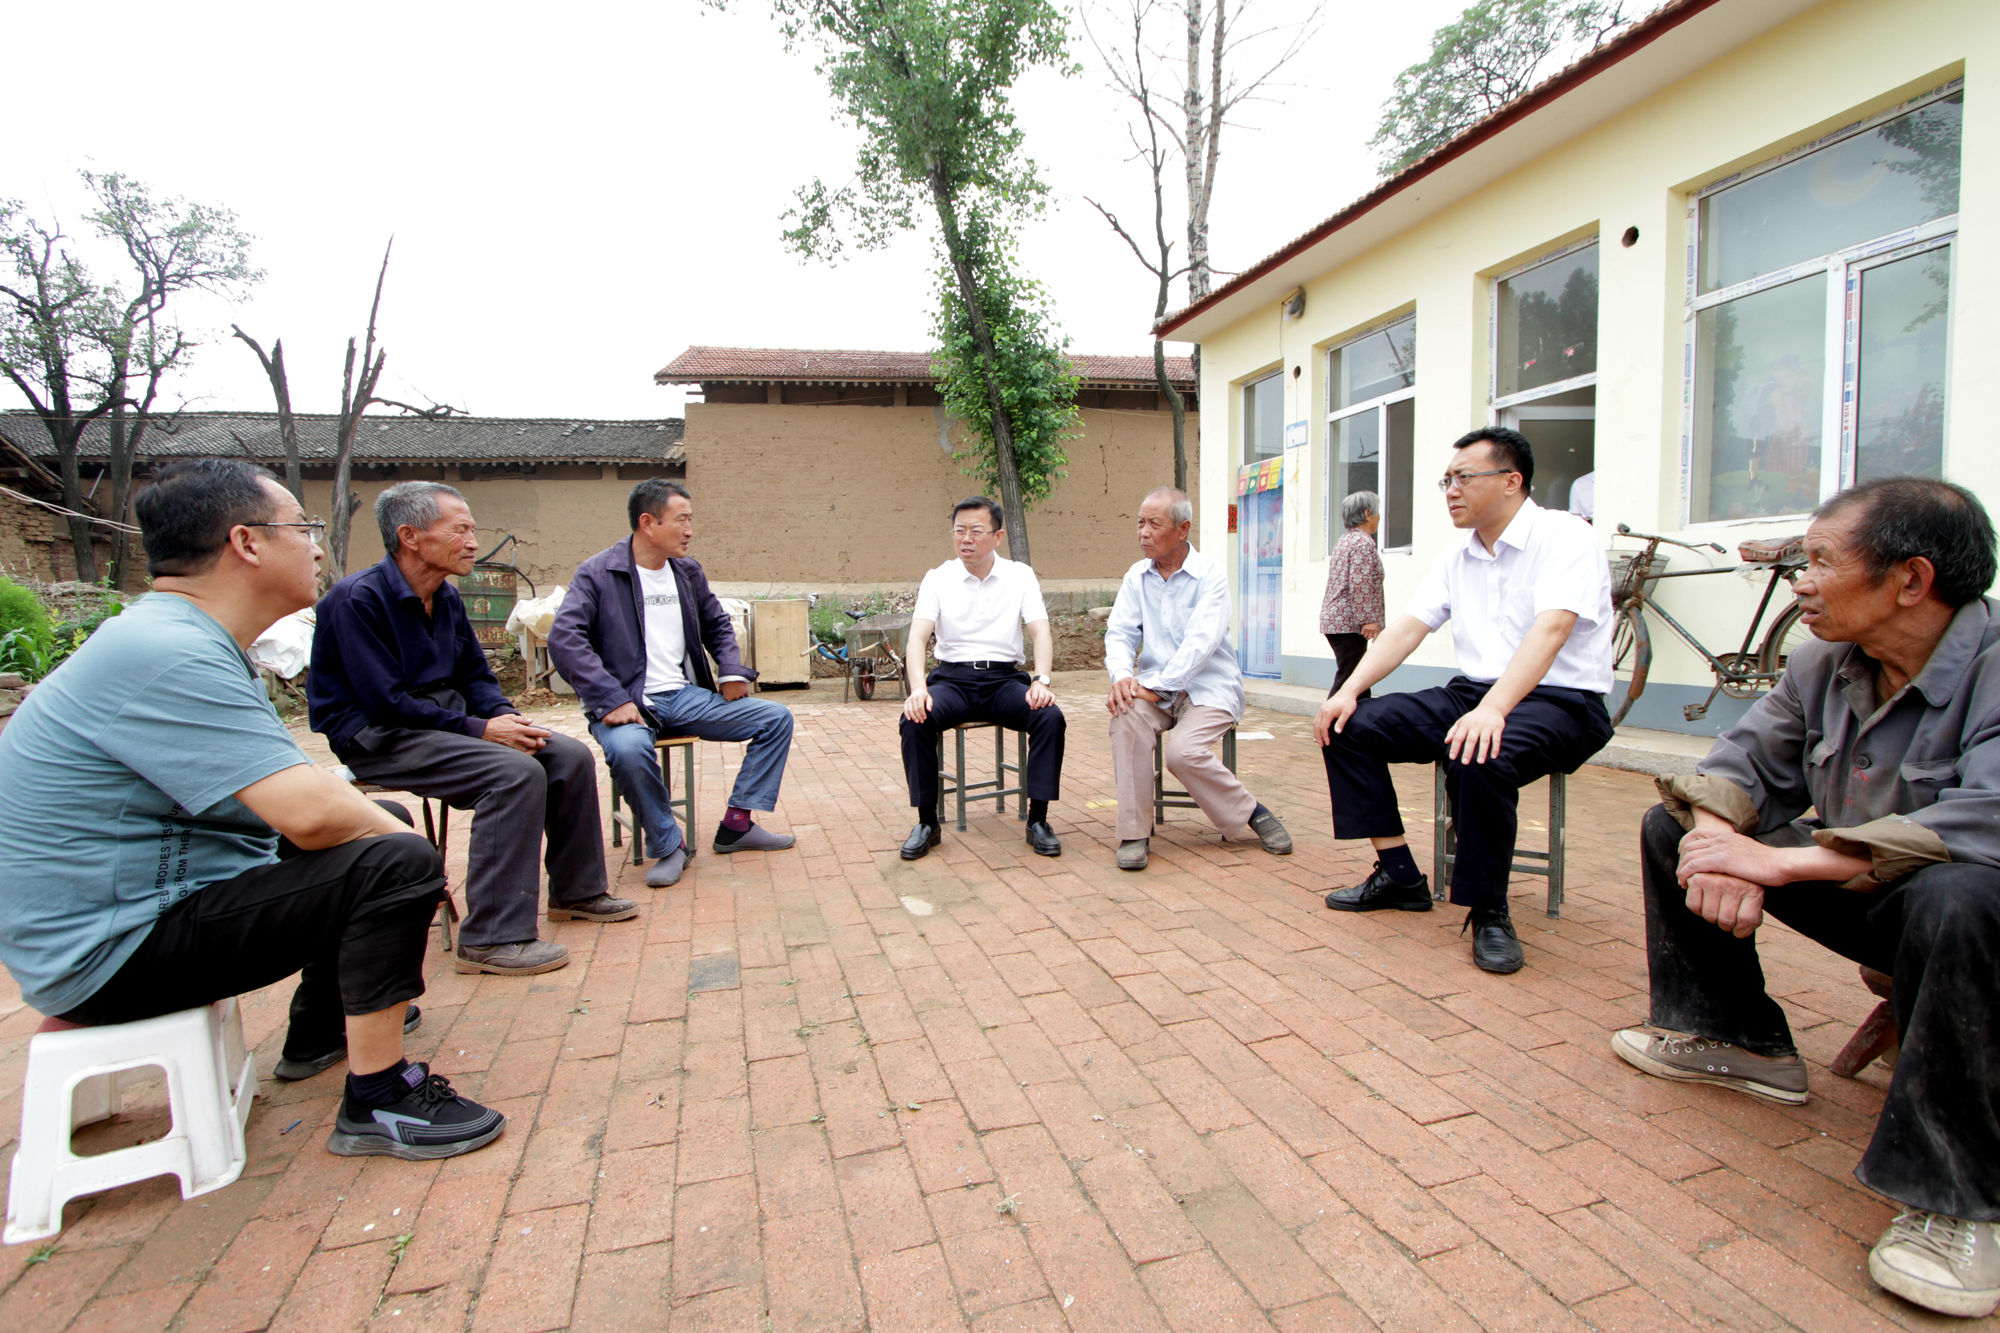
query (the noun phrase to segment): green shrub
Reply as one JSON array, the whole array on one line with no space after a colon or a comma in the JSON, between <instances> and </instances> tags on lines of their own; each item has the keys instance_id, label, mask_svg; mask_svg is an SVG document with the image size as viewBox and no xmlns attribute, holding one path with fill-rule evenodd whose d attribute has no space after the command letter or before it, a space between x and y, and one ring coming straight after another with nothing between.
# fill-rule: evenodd
<instances>
[{"instance_id":1,"label":"green shrub","mask_svg":"<svg viewBox=\"0 0 2000 1333\"><path fill-rule=\"evenodd\" d=\"M0 577L0 671L15 671L32 680L42 678L60 659L56 653L56 637L49 613L31 590Z\"/></svg>"}]
</instances>

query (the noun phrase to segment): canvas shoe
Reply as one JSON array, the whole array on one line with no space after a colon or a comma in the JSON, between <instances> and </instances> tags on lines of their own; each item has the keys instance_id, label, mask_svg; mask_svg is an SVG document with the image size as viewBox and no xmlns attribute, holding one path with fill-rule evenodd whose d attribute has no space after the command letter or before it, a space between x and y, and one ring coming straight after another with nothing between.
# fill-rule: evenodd
<instances>
[{"instance_id":1,"label":"canvas shoe","mask_svg":"<svg viewBox=\"0 0 2000 1333\"><path fill-rule=\"evenodd\" d=\"M1713 1083L1786 1104L1804 1104L1808 1099L1806 1066L1798 1055L1775 1057L1758 1055L1731 1043L1677 1033L1648 1031L1634 1027L1612 1034L1613 1053L1638 1069L1662 1078Z\"/></svg>"},{"instance_id":2,"label":"canvas shoe","mask_svg":"<svg viewBox=\"0 0 2000 1333\"><path fill-rule=\"evenodd\" d=\"M430 1074L426 1063L410 1063L402 1073L405 1089L393 1102L369 1106L359 1105L350 1093L343 1095L335 1126L327 1144L329 1151L342 1156L387 1155L409 1160L429 1160L459 1155L483 1147L501 1134L506 1122L503 1114L455 1094L445 1077Z\"/></svg>"},{"instance_id":3,"label":"canvas shoe","mask_svg":"<svg viewBox=\"0 0 2000 1333\"><path fill-rule=\"evenodd\" d=\"M1149 838L1122 840L1116 851L1116 863L1120 869L1130 871L1144 870L1149 862Z\"/></svg>"},{"instance_id":4,"label":"canvas shoe","mask_svg":"<svg viewBox=\"0 0 2000 1333\"><path fill-rule=\"evenodd\" d=\"M1870 1252L1869 1269L1874 1280L1886 1290L1927 1309L1948 1315L1971 1318L1990 1314L2000 1303L2000 1223L1972 1221L1910 1208L1896 1217Z\"/></svg>"},{"instance_id":5,"label":"canvas shoe","mask_svg":"<svg viewBox=\"0 0 2000 1333\"><path fill-rule=\"evenodd\" d=\"M1292 838L1276 815L1260 805L1250 820L1250 827L1265 851L1275 855L1290 855L1293 850Z\"/></svg>"}]
</instances>

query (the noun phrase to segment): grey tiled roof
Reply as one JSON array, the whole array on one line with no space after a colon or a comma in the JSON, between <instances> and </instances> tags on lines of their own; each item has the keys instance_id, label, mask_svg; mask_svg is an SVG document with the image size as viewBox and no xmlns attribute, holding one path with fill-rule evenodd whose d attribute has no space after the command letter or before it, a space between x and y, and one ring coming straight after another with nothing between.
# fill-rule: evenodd
<instances>
[{"instance_id":1,"label":"grey tiled roof","mask_svg":"<svg viewBox=\"0 0 2000 1333\"><path fill-rule=\"evenodd\" d=\"M356 438L355 456L358 461L493 462L663 463L684 461L682 419L611 421L517 419L470 416L436 420L388 414L363 416ZM282 458L275 412L189 413L152 425L141 443L141 458L156 460L190 457L248 457L262 461ZM0 434L37 459L54 460L54 448L40 420L27 411L0 412ZM336 420L331 414L297 414L302 462L309 464L332 462ZM86 430L82 457L97 461L106 455L107 430L100 420Z\"/></svg>"},{"instance_id":2,"label":"grey tiled roof","mask_svg":"<svg viewBox=\"0 0 2000 1333\"><path fill-rule=\"evenodd\" d=\"M937 379L929 353L834 349L736 348L696 345L690 347L654 375L657 383L801 383L805 384L888 383L933 384ZM1151 355L1077 355L1070 356L1071 367L1086 387L1154 387L1154 371ZM1167 357L1167 372L1179 389L1195 388L1191 358Z\"/></svg>"}]
</instances>

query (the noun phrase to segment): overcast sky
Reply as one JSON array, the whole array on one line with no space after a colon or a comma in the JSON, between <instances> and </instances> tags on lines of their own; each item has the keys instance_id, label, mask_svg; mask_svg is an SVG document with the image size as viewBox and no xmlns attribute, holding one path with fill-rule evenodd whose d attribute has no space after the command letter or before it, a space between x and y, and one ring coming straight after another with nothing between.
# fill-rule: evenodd
<instances>
[{"instance_id":1,"label":"overcast sky","mask_svg":"<svg viewBox=\"0 0 2000 1333\"><path fill-rule=\"evenodd\" d=\"M0 194L81 231L77 167L128 173L157 190L235 209L267 277L240 307L187 303L181 314L205 342L172 392L195 408L269 410L272 395L251 353L227 335L232 320L265 342L284 338L296 408L333 411L346 337L361 334L384 242L396 237L379 330L390 357L381 392L395 399L448 402L483 415L636 418L679 414L682 394L653 384L652 373L691 344L921 350L929 346L931 276L927 233L831 268L784 252L781 219L794 189L818 175L837 185L852 174L855 137L839 123L806 54L788 55L759 0L719 15L688 0L574 5L351 3L334 6L155 2L39 4L10 15L8 93L17 129L0 148ZM1431 32L1460 11L1463 0L1331 1L1319 35L1267 101L1249 106L1227 132L1210 236L1217 269L1247 267L1365 191L1375 179L1367 141L1396 72L1426 55ZM1125 113L1078 28L1076 78L1036 75L1016 93L1028 147L1052 188L1050 209L1023 234L1023 264L1046 283L1073 351L1146 353L1153 282L1083 197L1097 197L1130 222L1147 216L1146 174L1129 159ZM1251 0L1266 23L1296 18L1306 0Z\"/></svg>"}]
</instances>

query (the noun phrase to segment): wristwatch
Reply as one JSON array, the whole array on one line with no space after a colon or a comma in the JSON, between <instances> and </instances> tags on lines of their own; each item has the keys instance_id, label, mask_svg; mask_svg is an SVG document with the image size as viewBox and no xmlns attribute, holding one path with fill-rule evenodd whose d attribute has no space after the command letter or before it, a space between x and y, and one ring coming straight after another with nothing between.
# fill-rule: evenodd
<instances>
[{"instance_id":1,"label":"wristwatch","mask_svg":"<svg viewBox=\"0 0 2000 1333\"><path fill-rule=\"evenodd\" d=\"M1037 674L1032 677L1034 682L1045 686L1051 685L1051 677L1046 674Z\"/></svg>"}]
</instances>

